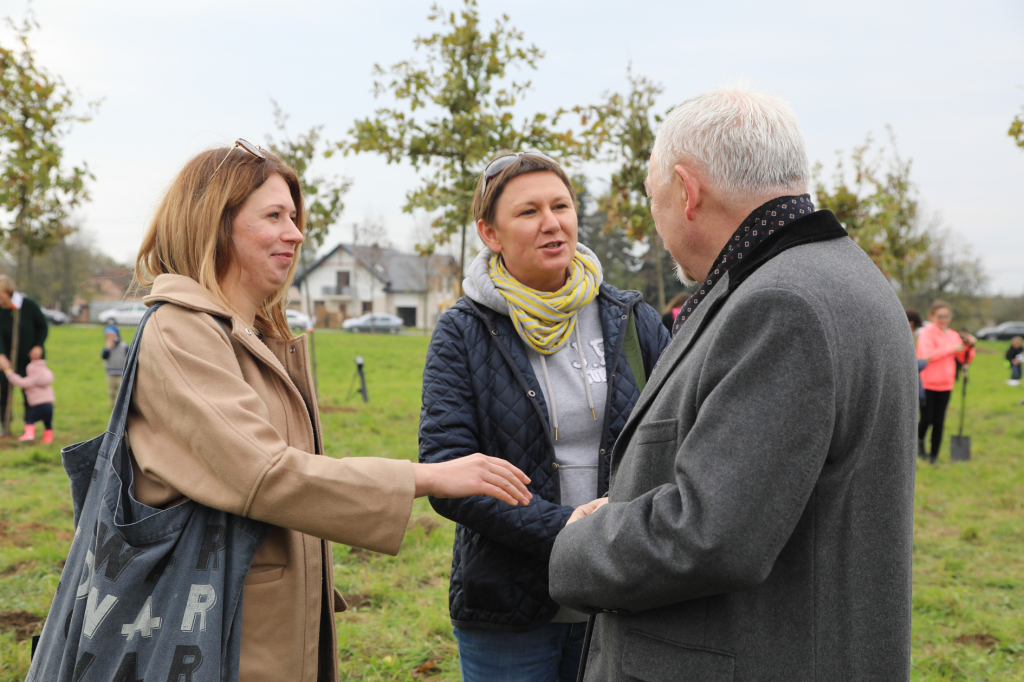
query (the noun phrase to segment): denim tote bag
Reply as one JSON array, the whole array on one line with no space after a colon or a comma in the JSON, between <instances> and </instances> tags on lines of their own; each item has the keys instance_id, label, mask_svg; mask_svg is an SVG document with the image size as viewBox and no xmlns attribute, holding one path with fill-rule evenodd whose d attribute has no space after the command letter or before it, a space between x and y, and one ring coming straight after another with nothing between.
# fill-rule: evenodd
<instances>
[{"instance_id":1,"label":"denim tote bag","mask_svg":"<svg viewBox=\"0 0 1024 682\"><path fill-rule=\"evenodd\" d=\"M74 514L75 536L28 673L29 682L155 681L218 682L238 680L239 668L243 583L255 552L269 534L269 525L188 501L167 509L150 508L133 498L133 472L125 437L127 414L136 373L141 337L148 318L161 304L157 303L145 313L128 352L121 388L106 432L91 440L63 448L61 455L70 483Z\"/></svg>"}]
</instances>

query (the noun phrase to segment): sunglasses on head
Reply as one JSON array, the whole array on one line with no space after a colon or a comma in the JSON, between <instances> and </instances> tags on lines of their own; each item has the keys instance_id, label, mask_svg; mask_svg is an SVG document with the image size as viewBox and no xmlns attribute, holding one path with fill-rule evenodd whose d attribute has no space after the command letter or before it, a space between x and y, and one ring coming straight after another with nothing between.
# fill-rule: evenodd
<instances>
[{"instance_id":1,"label":"sunglasses on head","mask_svg":"<svg viewBox=\"0 0 1024 682\"><path fill-rule=\"evenodd\" d=\"M266 156L259 146L254 145L246 140L238 138L229 150L215 170L210 179L211 181L216 174L226 161L235 148L239 148L256 158L261 160L265 160Z\"/></svg>"},{"instance_id":2,"label":"sunglasses on head","mask_svg":"<svg viewBox=\"0 0 1024 682\"><path fill-rule=\"evenodd\" d=\"M540 157L557 164L555 160L542 153L526 151L504 155L495 159L486 166L483 173L484 180L481 190L481 196L485 192L489 180L493 178L510 165L521 156L526 155Z\"/></svg>"}]
</instances>

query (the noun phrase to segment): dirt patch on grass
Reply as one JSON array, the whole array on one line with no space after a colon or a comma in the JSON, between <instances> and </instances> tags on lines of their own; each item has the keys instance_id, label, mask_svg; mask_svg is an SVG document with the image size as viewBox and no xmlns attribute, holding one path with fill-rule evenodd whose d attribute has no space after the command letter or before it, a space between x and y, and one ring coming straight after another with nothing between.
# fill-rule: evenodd
<instances>
[{"instance_id":1,"label":"dirt patch on grass","mask_svg":"<svg viewBox=\"0 0 1024 682\"><path fill-rule=\"evenodd\" d=\"M4 545L25 548L33 545L35 534L46 532L53 533L57 539L66 542L70 541L74 536L73 532L63 531L41 523L12 524L5 520L0 520L0 546Z\"/></svg>"},{"instance_id":2,"label":"dirt patch on grass","mask_svg":"<svg viewBox=\"0 0 1024 682\"><path fill-rule=\"evenodd\" d=\"M355 413L360 411L356 408L347 406L324 406L319 406L319 411L323 413Z\"/></svg>"},{"instance_id":3,"label":"dirt patch on grass","mask_svg":"<svg viewBox=\"0 0 1024 682\"><path fill-rule=\"evenodd\" d=\"M26 640L36 633L39 625L43 621L43 617L29 612L22 611L0 612L0 629L7 630L14 630L18 641Z\"/></svg>"},{"instance_id":4,"label":"dirt patch on grass","mask_svg":"<svg viewBox=\"0 0 1024 682\"><path fill-rule=\"evenodd\" d=\"M350 547L346 558L350 561L365 563L370 561L374 553L367 550L356 547Z\"/></svg>"},{"instance_id":5,"label":"dirt patch on grass","mask_svg":"<svg viewBox=\"0 0 1024 682\"><path fill-rule=\"evenodd\" d=\"M346 594L342 596L350 609L365 608L372 605L372 600L370 596L361 594Z\"/></svg>"},{"instance_id":6,"label":"dirt patch on grass","mask_svg":"<svg viewBox=\"0 0 1024 682\"><path fill-rule=\"evenodd\" d=\"M933 529L931 533L932 535L940 537L958 537L960 534L960 528L953 526L946 526Z\"/></svg>"},{"instance_id":7,"label":"dirt patch on grass","mask_svg":"<svg viewBox=\"0 0 1024 682\"><path fill-rule=\"evenodd\" d=\"M429 536L432 531L438 528L443 524L435 517L428 515L423 515L415 519L410 519L408 526L408 530L410 530L417 526L421 526L424 530L424 534Z\"/></svg>"},{"instance_id":8,"label":"dirt patch on grass","mask_svg":"<svg viewBox=\"0 0 1024 682\"><path fill-rule=\"evenodd\" d=\"M440 661L434 659L430 659L413 669L413 676L420 677L431 678L440 673Z\"/></svg>"},{"instance_id":9,"label":"dirt patch on grass","mask_svg":"<svg viewBox=\"0 0 1024 682\"><path fill-rule=\"evenodd\" d=\"M990 650L994 648L998 645L999 641L995 636L987 633L978 633L974 634L962 634L955 638L954 643L962 645L971 645Z\"/></svg>"},{"instance_id":10,"label":"dirt patch on grass","mask_svg":"<svg viewBox=\"0 0 1024 682\"><path fill-rule=\"evenodd\" d=\"M25 572L34 568L36 564L34 561L22 561L20 562L16 562L0 570L0 576L5 577Z\"/></svg>"}]
</instances>

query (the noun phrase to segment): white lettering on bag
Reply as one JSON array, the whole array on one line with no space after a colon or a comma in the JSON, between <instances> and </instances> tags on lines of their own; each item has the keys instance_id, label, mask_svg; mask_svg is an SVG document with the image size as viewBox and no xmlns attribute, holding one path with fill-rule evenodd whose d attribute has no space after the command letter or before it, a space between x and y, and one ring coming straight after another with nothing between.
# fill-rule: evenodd
<instances>
[{"instance_id":1,"label":"white lettering on bag","mask_svg":"<svg viewBox=\"0 0 1024 682\"><path fill-rule=\"evenodd\" d=\"M149 597L133 623L124 624L121 630L121 634L126 636L126 640L130 642L133 638L136 632L140 632L143 638L150 638L154 629L159 629L162 624L162 618L152 616L152 597Z\"/></svg>"},{"instance_id":2,"label":"white lettering on bag","mask_svg":"<svg viewBox=\"0 0 1024 682\"><path fill-rule=\"evenodd\" d=\"M191 587L181 626L181 630L185 632L192 632L195 626L196 615L198 616L200 631L206 631L206 614L217 602L216 594L212 585L194 584Z\"/></svg>"},{"instance_id":3,"label":"white lettering on bag","mask_svg":"<svg viewBox=\"0 0 1024 682\"><path fill-rule=\"evenodd\" d=\"M97 629L118 601L118 599L112 595L107 595L97 604L99 597L98 589L94 587L89 591L88 598L86 602L83 632L85 636L91 639Z\"/></svg>"},{"instance_id":4,"label":"white lettering on bag","mask_svg":"<svg viewBox=\"0 0 1024 682\"><path fill-rule=\"evenodd\" d=\"M91 550L87 550L85 561L85 564L87 568L87 579L79 585L76 595L76 599L79 599L88 595L93 581L94 567L94 556Z\"/></svg>"}]
</instances>

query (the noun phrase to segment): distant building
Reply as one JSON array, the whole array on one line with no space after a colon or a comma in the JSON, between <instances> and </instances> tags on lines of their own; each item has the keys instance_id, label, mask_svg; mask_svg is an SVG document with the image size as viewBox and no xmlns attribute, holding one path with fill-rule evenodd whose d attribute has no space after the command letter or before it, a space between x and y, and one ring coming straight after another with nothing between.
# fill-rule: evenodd
<instances>
[{"instance_id":1,"label":"distant building","mask_svg":"<svg viewBox=\"0 0 1024 682\"><path fill-rule=\"evenodd\" d=\"M370 312L387 312L401 317L406 327L432 328L440 314L456 302L458 262L450 256L421 256L370 246L339 244L311 264L307 272L303 272L301 263L290 292L289 307L314 315L318 326L338 327L343 320ZM306 310L307 283L313 310Z\"/></svg>"},{"instance_id":2,"label":"distant building","mask_svg":"<svg viewBox=\"0 0 1024 682\"><path fill-rule=\"evenodd\" d=\"M102 313L127 303L141 300L148 293L149 289L136 289L132 287L133 271L125 268L109 267L101 270L93 277L81 284L79 288L80 293L76 294L70 312L74 321L85 323L89 322L96 323Z\"/></svg>"}]
</instances>

